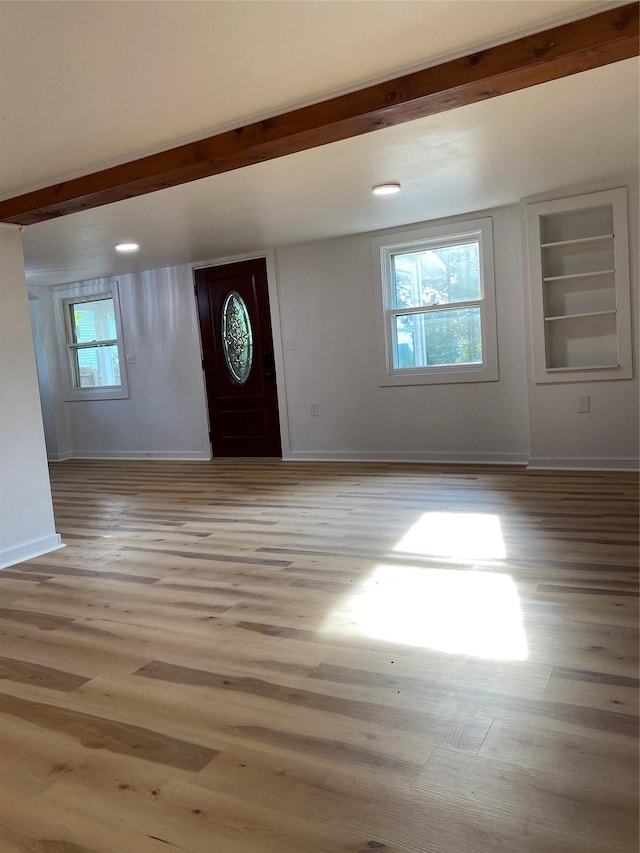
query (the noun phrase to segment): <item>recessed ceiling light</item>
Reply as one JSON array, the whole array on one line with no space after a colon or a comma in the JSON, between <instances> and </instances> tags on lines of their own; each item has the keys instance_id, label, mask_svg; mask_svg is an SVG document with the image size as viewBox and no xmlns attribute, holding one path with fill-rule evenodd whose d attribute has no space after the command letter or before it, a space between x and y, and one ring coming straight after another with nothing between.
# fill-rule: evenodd
<instances>
[{"instance_id":1,"label":"recessed ceiling light","mask_svg":"<svg viewBox=\"0 0 640 853\"><path fill-rule=\"evenodd\" d=\"M389 195L394 194L400 191L401 187L400 183L396 182L390 182L382 184L372 187L372 192L376 195Z\"/></svg>"},{"instance_id":2,"label":"recessed ceiling light","mask_svg":"<svg viewBox=\"0 0 640 853\"><path fill-rule=\"evenodd\" d=\"M115 245L116 251L122 253L132 253L138 251L140 247L138 243L134 242L122 242Z\"/></svg>"}]
</instances>

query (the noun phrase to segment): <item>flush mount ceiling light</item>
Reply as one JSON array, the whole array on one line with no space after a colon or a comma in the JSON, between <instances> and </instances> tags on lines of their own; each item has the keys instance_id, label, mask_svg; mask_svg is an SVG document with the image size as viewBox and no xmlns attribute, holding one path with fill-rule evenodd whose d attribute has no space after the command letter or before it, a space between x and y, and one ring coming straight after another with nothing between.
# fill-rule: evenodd
<instances>
[{"instance_id":1,"label":"flush mount ceiling light","mask_svg":"<svg viewBox=\"0 0 640 853\"><path fill-rule=\"evenodd\" d=\"M134 242L122 242L115 245L115 250L120 253L132 253L138 251L140 247L138 243Z\"/></svg>"},{"instance_id":2,"label":"flush mount ceiling light","mask_svg":"<svg viewBox=\"0 0 640 853\"><path fill-rule=\"evenodd\" d=\"M372 193L376 195L389 195L397 193L401 190L401 184L397 182L389 182L377 185L372 187Z\"/></svg>"}]
</instances>

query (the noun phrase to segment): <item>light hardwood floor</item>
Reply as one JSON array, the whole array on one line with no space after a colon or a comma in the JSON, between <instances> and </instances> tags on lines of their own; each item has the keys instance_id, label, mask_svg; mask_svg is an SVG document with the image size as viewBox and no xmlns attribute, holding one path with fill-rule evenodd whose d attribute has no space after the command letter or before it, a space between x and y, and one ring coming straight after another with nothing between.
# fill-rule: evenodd
<instances>
[{"instance_id":1,"label":"light hardwood floor","mask_svg":"<svg viewBox=\"0 0 640 853\"><path fill-rule=\"evenodd\" d=\"M56 519L67 548L0 572L1 710L0 849L5 853L372 853L636 853L638 842L638 697L637 640L638 480L634 474L544 472L458 467L222 461L204 463L68 461L51 467Z\"/></svg>"}]
</instances>

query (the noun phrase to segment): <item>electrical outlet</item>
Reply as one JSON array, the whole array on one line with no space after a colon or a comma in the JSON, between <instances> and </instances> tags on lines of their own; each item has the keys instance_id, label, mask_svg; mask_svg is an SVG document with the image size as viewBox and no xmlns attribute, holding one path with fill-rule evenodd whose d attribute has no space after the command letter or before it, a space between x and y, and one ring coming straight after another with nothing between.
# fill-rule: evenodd
<instances>
[{"instance_id":1,"label":"electrical outlet","mask_svg":"<svg viewBox=\"0 0 640 853\"><path fill-rule=\"evenodd\" d=\"M135 358L135 354L133 353L127 353L126 356L126 360L127 364L134 364L136 360Z\"/></svg>"},{"instance_id":2,"label":"electrical outlet","mask_svg":"<svg viewBox=\"0 0 640 853\"><path fill-rule=\"evenodd\" d=\"M577 405L577 413L590 413L590 398L588 395L578 396Z\"/></svg>"},{"instance_id":3,"label":"electrical outlet","mask_svg":"<svg viewBox=\"0 0 640 853\"><path fill-rule=\"evenodd\" d=\"M310 406L310 413L312 417L318 417L319 415L319 404L317 403L311 403Z\"/></svg>"},{"instance_id":4,"label":"electrical outlet","mask_svg":"<svg viewBox=\"0 0 640 853\"><path fill-rule=\"evenodd\" d=\"M296 343L295 338L291 337L288 337L284 339L284 349L287 350L295 350L296 348Z\"/></svg>"}]
</instances>

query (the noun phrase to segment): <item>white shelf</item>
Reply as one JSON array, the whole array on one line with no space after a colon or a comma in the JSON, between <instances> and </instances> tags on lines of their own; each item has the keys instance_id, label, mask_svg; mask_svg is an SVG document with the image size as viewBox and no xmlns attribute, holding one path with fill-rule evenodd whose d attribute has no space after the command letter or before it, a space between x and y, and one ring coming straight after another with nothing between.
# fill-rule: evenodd
<instances>
[{"instance_id":1,"label":"white shelf","mask_svg":"<svg viewBox=\"0 0 640 853\"><path fill-rule=\"evenodd\" d=\"M529 268L529 285L534 373L536 382L579 382L628 378L632 376L627 205L626 190L622 188L574 197L528 204L526 213Z\"/></svg>"},{"instance_id":2,"label":"white shelf","mask_svg":"<svg viewBox=\"0 0 640 853\"><path fill-rule=\"evenodd\" d=\"M554 373L581 371L600 370L616 369L620 367L619 363L610 363L608 364L599 364L580 366L547 367L547 372Z\"/></svg>"},{"instance_id":3,"label":"white shelf","mask_svg":"<svg viewBox=\"0 0 640 853\"><path fill-rule=\"evenodd\" d=\"M549 248L584 244L612 239L614 237L613 233L575 239L552 242L541 243L539 248Z\"/></svg>"},{"instance_id":4,"label":"white shelf","mask_svg":"<svg viewBox=\"0 0 640 853\"><path fill-rule=\"evenodd\" d=\"M610 314L615 314L617 313L616 309L610 309L606 310L596 311L591 312L575 313L563 315L548 316L544 318L545 322L560 320L567 320L580 318L595 317Z\"/></svg>"},{"instance_id":5,"label":"white shelf","mask_svg":"<svg viewBox=\"0 0 640 853\"><path fill-rule=\"evenodd\" d=\"M606 269L602 270L596 270L587 272L570 274L557 276L545 277L541 280L545 282L563 281L575 279L595 277L605 275L615 274L615 269Z\"/></svg>"}]
</instances>

